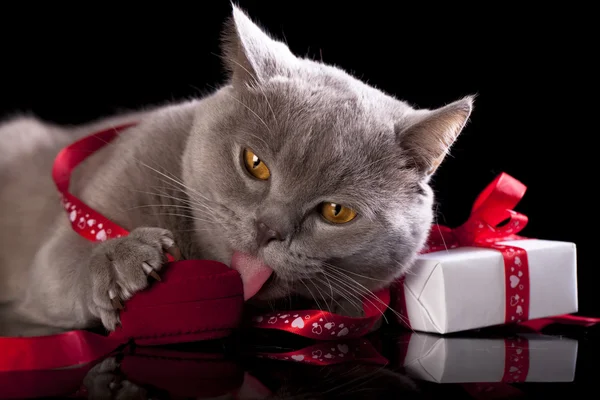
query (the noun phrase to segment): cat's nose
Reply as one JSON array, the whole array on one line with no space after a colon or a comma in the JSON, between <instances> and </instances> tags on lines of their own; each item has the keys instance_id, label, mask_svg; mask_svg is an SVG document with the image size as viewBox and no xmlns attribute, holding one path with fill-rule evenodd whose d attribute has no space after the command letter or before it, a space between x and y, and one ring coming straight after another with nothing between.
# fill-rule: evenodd
<instances>
[{"instance_id":1,"label":"cat's nose","mask_svg":"<svg viewBox=\"0 0 600 400\"><path fill-rule=\"evenodd\" d=\"M261 221L257 221L257 235L256 239L258 246L262 247L267 245L270 241L275 240L279 241L283 240L283 236L277 231L273 229L263 222Z\"/></svg>"}]
</instances>

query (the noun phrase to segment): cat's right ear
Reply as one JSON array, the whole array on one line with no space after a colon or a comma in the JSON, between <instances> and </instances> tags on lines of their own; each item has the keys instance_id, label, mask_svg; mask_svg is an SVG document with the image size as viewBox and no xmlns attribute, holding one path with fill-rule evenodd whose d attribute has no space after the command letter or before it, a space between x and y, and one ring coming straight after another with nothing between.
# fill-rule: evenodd
<instances>
[{"instance_id":1,"label":"cat's right ear","mask_svg":"<svg viewBox=\"0 0 600 400\"><path fill-rule=\"evenodd\" d=\"M472 112L475 96L469 96L434 110L418 110L399 126L395 127L402 147L414 167L427 177L432 175L446 157L451 147L464 128Z\"/></svg>"},{"instance_id":2,"label":"cat's right ear","mask_svg":"<svg viewBox=\"0 0 600 400\"><path fill-rule=\"evenodd\" d=\"M232 15L226 23L222 38L222 53L224 64L230 72L233 86L256 86L275 76L280 75L286 76L289 69L297 60L285 44L273 39L256 24L239 8L232 3Z\"/></svg>"}]
</instances>

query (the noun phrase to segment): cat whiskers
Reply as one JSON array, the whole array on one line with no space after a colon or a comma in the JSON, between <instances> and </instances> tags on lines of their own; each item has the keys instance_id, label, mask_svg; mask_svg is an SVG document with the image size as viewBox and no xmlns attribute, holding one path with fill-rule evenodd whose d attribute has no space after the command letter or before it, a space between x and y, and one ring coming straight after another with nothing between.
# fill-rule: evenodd
<instances>
[{"instance_id":1,"label":"cat whiskers","mask_svg":"<svg viewBox=\"0 0 600 400\"><path fill-rule=\"evenodd\" d=\"M324 270L322 273L338 283L343 289L361 304L356 308L362 311L362 302L365 301L369 302L374 308L378 309L386 322L388 321L384 311L379 310L382 307L379 307L374 303L372 299L380 303L384 306L387 307L380 299L369 290L363 287L357 282L354 279L342 274L336 275ZM346 281L348 278L350 282Z\"/></svg>"},{"instance_id":2,"label":"cat whiskers","mask_svg":"<svg viewBox=\"0 0 600 400\"><path fill-rule=\"evenodd\" d=\"M347 314L350 315L351 313L336 299L335 295L336 291L334 290L334 286L329 278L325 275L322 276L327 280L327 283L330 290L329 294L331 301L335 303L342 310ZM360 306L355 303L349 299L348 299L346 295L342 293L341 294L339 290L336 292L341 296L345 298L348 302L359 310L360 310ZM315 283L315 289L316 287L318 291L318 281L316 285ZM310 279L314 282L315 278ZM328 310L331 312L331 309Z\"/></svg>"},{"instance_id":3,"label":"cat whiskers","mask_svg":"<svg viewBox=\"0 0 600 400\"><path fill-rule=\"evenodd\" d=\"M209 199L199 199L194 196L189 194L183 189L178 187L174 187L170 182L163 181L163 183L167 184L171 190L182 193L189 198L184 201L188 204L197 207L201 207L207 211L212 212L213 208L208 205ZM162 187L158 189L163 189ZM181 198L178 199L182 200ZM163 193L166 194L168 193Z\"/></svg>"},{"instance_id":4,"label":"cat whiskers","mask_svg":"<svg viewBox=\"0 0 600 400\"><path fill-rule=\"evenodd\" d=\"M360 296L377 308L378 308L372 300L375 301L383 306L401 320L407 322L405 317L389 306L385 304L382 300L366 287L347 274L349 271L340 268L328 263L323 263L323 266L328 267L322 270L323 275L329 275L330 278L338 280L340 284L342 284L346 287L355 291ZM383 318L387 320L387 319L382 311Z\"/></svg>"},{"instance_id":5,"label":"cat whiskers","mask_svg":"<svg viewBox=\"0 0 600 400\"><path fill-rule=\"evenodd\" d=\"M193 188L188 186L178 178L162 172L152 167L141 161L139 162L146 167L165 178L169 181L174 183L183 190L181 190L189 196L193 197L197 196L206 201L212 202L211 200Z\"/></svg>"},{"instance_id":6,"label":"cat whiskers","mask_svg":"<svg viewBox=\"0 0 600 400\"><path fill-rule=\"evenodd\" d=\"M362 299L354 293L346 288L340 284L339 280L335 277L330 275L321 273L322 276L326 279L331 290L330 296L332 301L336 303L342 310L349 314L345 307L337 301L336 296L340 297L347 301L353 308L360 312L362 309ZM317 279L318 275L317 277L313 277L309 279L315 284L315 288L320 283L324 283Z\"/></svg>"},{"instance_id":7,"label":"cat whiskers","mask_svg":"<svg viewBox=\"0 0 600 400\"><path fill-rule=\"evenodd\" d=\"M146 191L134 190L132 188L132 191L146 194L163 198L167 198L183 203L183 205L172 204L168 203L162 203L158 204L137 206L129 208L128 210L147 207L166 207L185 208L199 212L208 217L212 217L211 210L203 204L194 202L186 199L173 196L163 193L150 192ZM207 208L205 210L199 209L198 206L202 206Z\"/></svg>"},{"instance_id":8,"label":"cat whiskers","mask_svg":"<svg viewBox=\"0 0 600 400\"><path fill-rule=\"evenodd\" d=\"M343 270L344 273L348 273L355 276L374 281L378 282L387 283L387 281L371 277L347 270ZM341 270L342 269L332 264L325 262L321 263L330 268Z\"/></svg>"},{"instance_id":9,"label":"cat whiskers","mask_svg":"<svg viewBox=\"0 0 600 400\"><path fill-rule=\"evenodd\" d=\"M310 294L318 308L318 309L323 311L324 310L322 306L320 304L316 297L309 287L304 281L303 279L299 279L298 281L302 283ZM327 303L325 299L323 297L323 301L325 301L326 306L327 304Z\"/></svg>"}]
</instances>

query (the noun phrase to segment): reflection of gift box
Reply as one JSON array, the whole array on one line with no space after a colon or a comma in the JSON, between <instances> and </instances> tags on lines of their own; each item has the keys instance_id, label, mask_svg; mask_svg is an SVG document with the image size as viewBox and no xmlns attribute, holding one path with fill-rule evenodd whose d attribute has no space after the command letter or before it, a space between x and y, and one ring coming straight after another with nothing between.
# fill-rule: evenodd
<instances>
[{"instance_id":1,"label":"reflection of gift box","mask_svg":"<svg viewBox=\"0 0 600 400\"><path fill-rule=\"evenodd\" d=\"M403 315L402 322L407 323L413 330L442 334L548 317L577 312L576 248L574 243L529 239L515 235L528 223L526 217L511 210L524 194L525 186L503 173L480 195L467 222L454 230L439 225L433 227L429 242L429 253L421 254L411 272L397 284L393 307ZM508 224L498 225L508 219Z\"/></svg>"},{"instance_id":2,"label":"reflection of gift box","mask_svg":"<svg viewBox=\"0 0 600 400\"><path fill-rule=\"evenodd\" d=\"M511 338L465 338L447 337L431 334L418 333L407 336L399 342L399 351L404 355L402 362L407 373L415 378L438 383L505 382L572 382L574 378L578 346L578 341L571 339L535 334L524 334Z\"/></svg>"}]
</instances>

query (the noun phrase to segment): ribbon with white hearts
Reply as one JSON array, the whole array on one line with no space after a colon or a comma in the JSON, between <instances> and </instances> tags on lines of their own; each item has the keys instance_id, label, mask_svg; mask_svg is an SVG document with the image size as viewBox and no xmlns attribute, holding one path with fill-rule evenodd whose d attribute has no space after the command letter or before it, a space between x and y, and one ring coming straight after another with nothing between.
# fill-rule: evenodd
<instances>
[{"instance_id":1,"label":"ribbon with white hearts","mask_svg":"<svg viewBox=\"0 0 600 400\"><path fill-rule=\"evenodd\" d=\"M429 236L426 248L422 254L440 251L461 247L478 247L491 249L499 251L503 255L505 274L505 323L517 323L529 320L530 291L529 264L526 250L518 247L497 244L502 241L528 239L516 235L527 225L528 219L525 215L516 212L512 210L522 198L526 190L526 186L506 173L502 173L480 193L473 206L469 217L465 223L454 229L440 225L434 225ZM395 291L394 308L404 317L399 319L400 323L411 328L406 308L403 277L394 285Z\"/></svg>"}]
</instances>

